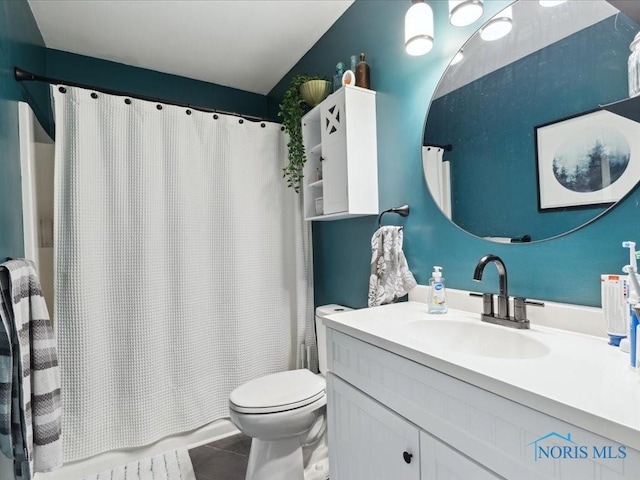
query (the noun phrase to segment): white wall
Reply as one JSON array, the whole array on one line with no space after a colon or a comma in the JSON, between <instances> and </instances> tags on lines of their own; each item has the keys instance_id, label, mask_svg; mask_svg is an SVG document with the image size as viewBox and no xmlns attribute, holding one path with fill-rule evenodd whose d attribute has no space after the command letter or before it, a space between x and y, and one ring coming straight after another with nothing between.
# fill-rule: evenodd
<instances>
[{"instance_id":1,"label":"white wall","mask_svg":"<svg viewBox=\"0 0 640 480\"><path fill-rule=\"evenodd\" d=\"M55 149L53 141L46 133L39 123L28 104L19 102L19 125L22 189L25 257L34 261L42 286L49 313L53 312L53 217L54 163ZM47 226L44 230L41 225Z\"/></svg>"},{"instance_id":2,"label":"white wall","mask_svg":"<svg viewBox=\"0 0 640 480\"><path fill-rule=\"evenodd\" d=\"M54 288L53 255L53 228L54 206L54 162L55 148L54 144L35 143L36 165L37 214L39 222L39 232L38 246L39 258L39 277L49 313L53 315L53 292Z\"/></svg>"}]
</instances>

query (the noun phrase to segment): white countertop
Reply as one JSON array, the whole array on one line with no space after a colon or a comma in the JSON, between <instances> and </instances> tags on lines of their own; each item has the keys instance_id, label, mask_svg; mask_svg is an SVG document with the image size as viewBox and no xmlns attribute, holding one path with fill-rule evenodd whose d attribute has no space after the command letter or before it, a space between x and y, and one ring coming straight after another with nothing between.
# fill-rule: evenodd
<instances>
[{"instance_id":1,"label":"white countertop","mask_svg":"<svg viewBox=\"0 0 640 480\"><path fill-rule=\"evenodd\" d=\"M531 324L531 330L517 330L481 322L489 328L506 329L539 341L549 348L549 354L533 359L495 358L466 354L429 345L402 327L410 322L421 321L445 320L480 323L480 314L451 309L447 314L433 315L427 313L427 305L419 302L404 302L379 307L356 310L328 316L324 321L326 326L352 336L423 365L608 438L620 444L640 450L640 375L629 368L629 355L607 344L608 339Z\"/></svg>"}]
</instances>

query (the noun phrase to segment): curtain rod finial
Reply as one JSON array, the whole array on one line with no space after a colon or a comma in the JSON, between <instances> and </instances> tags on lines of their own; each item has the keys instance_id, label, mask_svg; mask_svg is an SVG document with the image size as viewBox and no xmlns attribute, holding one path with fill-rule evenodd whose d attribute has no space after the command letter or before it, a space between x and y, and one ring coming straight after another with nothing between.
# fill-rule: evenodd
<instances>
[{"instance_id":1,"label":"curtain rod finial","mask_svg":"<svg viewBox=\"0 0 640 480\"><path fill-rule=\"evenodd\" d=\"M14 67L14 77L16 81L26 81L33 80L35 79L35 75L25 71L18 67Z\"/></svg>"}]
</instances>

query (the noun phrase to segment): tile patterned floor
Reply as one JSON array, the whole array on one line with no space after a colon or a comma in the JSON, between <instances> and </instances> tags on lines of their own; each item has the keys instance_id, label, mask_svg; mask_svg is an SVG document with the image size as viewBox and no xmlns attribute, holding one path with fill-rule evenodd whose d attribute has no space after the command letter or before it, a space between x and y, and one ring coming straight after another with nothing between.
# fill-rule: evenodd
<instances>
[{"instance_id":1,"label":"tile patterned floor","mask_svg":"<svg viewBox=\"0 0 640 480\"><path fill-rule=\"evenodd\" d=\"M190 455L197 480L244 480L246 471L251 442L251 438L242 434L238 434L189 450Z\"/></svg>"}]
</instances>

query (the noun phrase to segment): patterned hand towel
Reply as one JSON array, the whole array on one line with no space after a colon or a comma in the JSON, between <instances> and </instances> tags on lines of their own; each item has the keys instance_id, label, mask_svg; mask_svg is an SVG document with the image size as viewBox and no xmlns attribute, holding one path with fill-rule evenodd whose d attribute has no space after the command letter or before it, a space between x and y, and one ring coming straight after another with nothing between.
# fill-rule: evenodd
<instances>
[{"instance_id":1,"label":"patterned hand towel","mask_svg":"<svg viewBox=\"0 0 640 480\"><path fill-rule=\"evenodd\" d=\"M417 285L413 274L409 271L406 259L402 250L403 238L402 228L395 226L383 226L376 231L371 240L372 251L371 272L369 287L368 303L369 307L391 303L406 294Z\"/></svg>"},{"instance_id":2,"label":"patterned hand towel","mask_svg":"<svg viewBox=\"0 0 640 480\"><path fill-rule=\"evenodd\" d=\"M61 432L60 381L55 336L33 263L28 260L12 260L0 265L0 316L2 323L0 330L0 446L3 453L14 460L14 474L16 480L31 480L35 472L45 472L61 467L63 460Z\"/></svg>"}]
</instances>

